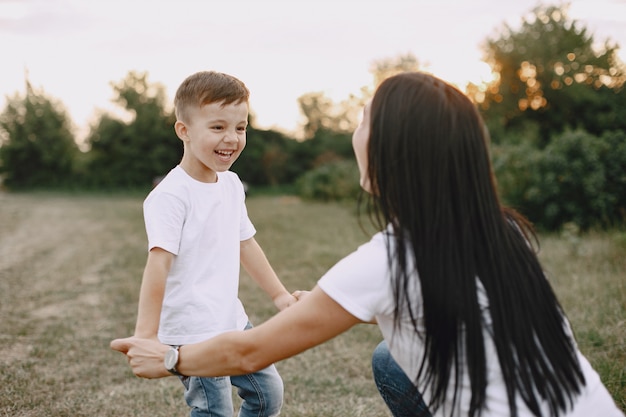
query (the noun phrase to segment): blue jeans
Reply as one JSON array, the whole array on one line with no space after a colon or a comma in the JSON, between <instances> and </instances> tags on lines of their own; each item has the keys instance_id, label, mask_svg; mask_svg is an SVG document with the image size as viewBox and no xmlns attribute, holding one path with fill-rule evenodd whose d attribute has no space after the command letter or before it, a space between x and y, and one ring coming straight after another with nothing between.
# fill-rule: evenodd
<instances>
[{"instance_id":1,"label":"blue jeans","mask_svg":"<svg viewBox=\"0 0 626 417\"><path fill-rule=\"evenodd\" d=\"M190 417L233 417L232 386L238 387L238 394L243 400L239 413L239 417L271 417L279 415L282 406L284 389L283 382L274 365L268 367L252 374L226 377L180 377L185 389L185 400L191 409ZM250 323L245 329L251 328Z\"/></svg>"},{"instance_id":2,"label":"blue jeans","mask_svg":"<svg viewBox=\"0 0 626 417\"><path fill-rule=\"evenodd\" d=\"M394 417L432 417L420 393L417 388L395 361L392 357L388 349L386 342L382 341L374 351L372 359L372 366L375 382L379 392Z\"/></svg>"}]
</instances>

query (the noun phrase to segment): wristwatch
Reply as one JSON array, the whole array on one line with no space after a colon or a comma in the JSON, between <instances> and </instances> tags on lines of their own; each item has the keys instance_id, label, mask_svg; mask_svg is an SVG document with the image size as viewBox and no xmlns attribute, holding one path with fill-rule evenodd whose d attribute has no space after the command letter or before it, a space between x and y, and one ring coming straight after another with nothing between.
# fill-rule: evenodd
<instances>
[{"instance_id":1,"label":"wristwatch","mask_svg":"<svg viewBox=\"0 0 626 417\"><path fill-rule=\"evenodd\" d=\"M173 374L179 376L183 376L177 371L176 367L178 363L179 359L179 350L180 346L171 346L170 350L166 354L164 358L164 365L167 371Z\"/></svg>"}]
</instances>

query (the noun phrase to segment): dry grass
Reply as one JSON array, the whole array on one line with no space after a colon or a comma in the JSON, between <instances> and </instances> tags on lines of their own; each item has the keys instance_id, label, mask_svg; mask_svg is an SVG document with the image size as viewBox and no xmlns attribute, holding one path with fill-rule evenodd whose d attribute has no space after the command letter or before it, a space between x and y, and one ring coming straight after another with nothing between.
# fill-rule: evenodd
<instances>
[{"instance_id":1,"label":"dry grass","mask_svg":"<svg viewBox=\"0 0 626 417\"><path fill-rule=\"evenodd\" d=\"M108 349L109 339L130 334L134 327L138 293L146 246L141 213L141 196L100 195L0 194L0 417L53 416L188 416L181 385L176 379L144 380L133 377L122 356ZM547 236L543 242L542 257L579 338L579 342L622 408L626 410L626 301L625 276L626 234L617 232L584 236ZM327 268L369 238L358 228L352 207L330 204L310 204L291 197L253 197L248 200L249 212L258 230L257 238L289 290L310 288ZM381 338L376 326L362 325L327 343L276 365L285 381L286 401L282 414L289 417L338 416L389 416L372 382L369 360L371 352ZM241 297L254 323L260 323L275 312L271 303L244 273L241 282Z\"/></svg>"},{"instance_id":2,"label":"dry grass","mask_svg":"<svg viewBox=\"0 0 626 417\"><path fill-rule=\"evenodd\" d=\"M541 258L544 266L574 329L580 349L588 358L596 370L622 410L626 411L626 232L615 231L603 233L592 232L581 236L566 230L563 234L546 236L542 240Z\"/></svg>"}]
</instances>

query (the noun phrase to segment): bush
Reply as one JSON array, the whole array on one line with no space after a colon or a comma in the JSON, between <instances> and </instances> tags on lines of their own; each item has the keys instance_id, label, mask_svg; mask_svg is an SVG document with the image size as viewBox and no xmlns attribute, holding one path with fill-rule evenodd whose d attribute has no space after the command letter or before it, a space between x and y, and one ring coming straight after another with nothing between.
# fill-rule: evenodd
<instances>
[{"instance_id":1,"label":"bush","mask_svg":"<svg viewBox=\"0 0 626 417\"><path fill-rule=\"evenodd\" d=\"M352 199L356 199L360 191L359 178L359 172L356 162L352 160L341 160L327 163L305 173L296 182L296 188L300 196L306 199L312 199L326 201L339 201Z\"/></svg>"},{"instance_id":2,"label":"bush","mask_svg":"<svg viewBox=\"0 0 626 417\"><path fill-rule=\"evenodd\" d=\"M535 184L536 180L536 168L541 155L541 151L528 142L519 142L512 145L497 145L492 148L493 164L494 170L497 180L498 189L503 200L506 205L511 206L523 212L527 216L525 204L527 199L526 194L529 188Z\"/></svg>"},{"instance_id":3,"label":"bush","mask_svg":"<svg viewBox=\"0 0 626 417\"><path fill-rule=\"evenodd\" d=\"M600 138L581 130L566 132L555 138L542 150L523 144L502 148L494 148L494 166L500 182L499 187L505 202L517 208L539 226L548 230L555 230L567 223L572 223L584 230L594 227L608 227L622 223L626 218L626 198L623 193L626 188L626 134L622 132L607 132Z\"/></svg>"},{"instance_id":4,"label":"bush","mask_svg":"<svg viewBox=\"0 0 626 417\"><path fill-rule=\"evenodd\" d=\"M626 223L626 132L622 130L618 131L604 133L598 146L599 150L599 158L603 163L605 170L606 182L603 188L605 192L613 197L612 206L610 209L610 223L622 224Z\"/></svg>"}]
</instances>

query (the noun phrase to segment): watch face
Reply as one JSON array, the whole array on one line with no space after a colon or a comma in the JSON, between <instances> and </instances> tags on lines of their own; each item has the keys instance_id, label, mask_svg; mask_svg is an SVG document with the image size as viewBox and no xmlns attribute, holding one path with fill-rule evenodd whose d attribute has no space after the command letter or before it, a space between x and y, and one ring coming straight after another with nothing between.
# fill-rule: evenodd
<instances>
[{"instance_id":1,"label":"watch face","mask_svg":"<svg viewBox=\"0 0 626 417\"><path fill-rule=\"evenodd\" d=\"M166 354L164 359L165 369L170 370L174 369L178 361L178 350L174 348L171 348Z\"/></svg>"}]
</instances>

